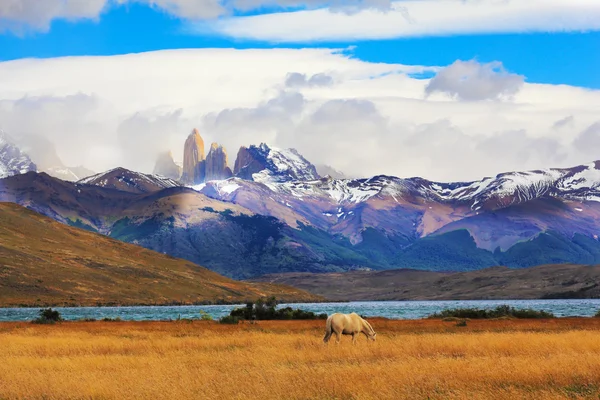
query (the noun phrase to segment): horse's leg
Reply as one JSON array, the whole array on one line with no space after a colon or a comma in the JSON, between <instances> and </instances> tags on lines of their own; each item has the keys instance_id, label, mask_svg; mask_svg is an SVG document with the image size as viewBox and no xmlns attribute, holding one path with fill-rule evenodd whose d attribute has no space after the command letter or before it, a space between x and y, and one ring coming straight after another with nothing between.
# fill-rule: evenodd
<instances>
[{"instance_id":1,"label":"horse's leg","mask_svg":"<svg viewBox=\"0 0 600 400\"><path fill-rule=\"evenodd\" d=\"M339 344L341 339L341 332L335 332L336 336L336 343Z\"/></svg>"},{"instance_id":2,"label":"horse's leg","mask_svg":"<svg viewBox=\"0 0 600 400\"><path fill-rule=\"evenodd\" d=\"M328 343L332 335L332 331L327 331L323 340L325 342L323 343Z\"/></svg>"},{"instance_id":3,"label":"horse's leg","mask_svg":"<svg viewBox=\"0 0 600 400\"><path fill-rule=\"evenodd\" d=\"M352 333L352 343L355 344L356 344L357 337L356 333Z\"/></svg>"}]
</instances>

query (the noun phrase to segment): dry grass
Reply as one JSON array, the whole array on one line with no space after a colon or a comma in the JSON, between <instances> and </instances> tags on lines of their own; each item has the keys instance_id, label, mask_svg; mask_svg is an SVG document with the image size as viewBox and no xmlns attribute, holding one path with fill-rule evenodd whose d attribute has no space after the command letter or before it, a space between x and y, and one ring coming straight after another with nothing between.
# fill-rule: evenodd
<instances>
[{"instance_id":1,"label":"dry grass","mask_svg":"<svg viewBox=\"0 0 600 400\"><path fill-rule=\"evenodd\" d=\"M600 385L600 322L595 319L563 319L550 321L469 321L467 327L456 327L456 322L371 320L378 333L378 342L369 344L363 336L355 347L347 336L341 345L322 343L323 321L271 322L230 326L207 322L88 322L65 323L51 326L11 323L0 323L0 399L250 399L461 399L490 398L509 399L598 398Z\"/></svg>"},{"instance_id":2,"label":"dry grass","mask_svg":"<svg viewBox=\"0 0 600 400\"><path fill-rule=\"evenodd\" d=\"M241 282L230 279L185 260L175 258L98 234L67 226L15 204L9 203L0 203L0 306L5 307L28 305L32 307L66 305L94 306L98 304L107 305L120 305L222 302L237 303L272 295L283 301L295 302L317 300L321 298L298 289L280 285Z\"/></svg>"}]
</instances>

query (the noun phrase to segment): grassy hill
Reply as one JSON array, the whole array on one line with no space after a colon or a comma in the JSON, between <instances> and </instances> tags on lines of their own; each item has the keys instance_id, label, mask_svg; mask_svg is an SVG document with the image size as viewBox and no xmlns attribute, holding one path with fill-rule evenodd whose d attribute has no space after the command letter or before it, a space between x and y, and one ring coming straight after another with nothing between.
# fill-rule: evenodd
<instances>
[{"instance_id":1,"label":"grassy hill","mask_svg":"<svg viewBox=\"0 0 600 400\"><path fill-rule=\"evenodd\" d=\"M338 301L401 300L440 300L521 299L600 298L600 265L593 266L566 264L558 264L519 269L513 269L505 267L493 267L475 271L447 273L404 269L380 271L357 271L342 273L314 274L308 273L292 273L267 275L255 279L255 281L286 284Z\"/></svg>"},{"instance_id":2,"label":"grassy hill","mask_svg":"<svg viewBox=\"0 0 600 400\"><path fill-rule=\"evenodd\" d=\"M75 227L70 227L12 203L0 203L0 306L85 305L112 305L238 302L273 295L284 301L312 301L319 298L303 291L282 285L239 282L225 277L185 260L178 259Z\"/></svg>"}]
</instances>

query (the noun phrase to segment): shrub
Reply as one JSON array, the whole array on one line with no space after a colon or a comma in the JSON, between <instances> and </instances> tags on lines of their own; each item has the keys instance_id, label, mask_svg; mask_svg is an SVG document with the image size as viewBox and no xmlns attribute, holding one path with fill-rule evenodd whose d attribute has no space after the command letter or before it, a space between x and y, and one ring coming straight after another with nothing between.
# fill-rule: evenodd
<instances>
[{"instance_id":1,"label":"shrub","mask_svg":"<svg viewBox=\"0 0 600 400\"><path fill-rule=\"evenodd\" d=\"M438 318L445 319L449 318L474 319L487 319L507 317L527 319L555 318L554 314L544 311L539 311L531 309L518 309L505 305L501 305L491 310L486 309L466 308L447 309L429 316L429 318Z\"/></svg>"},{"instance_id":2,"label":"shrub","mask_svg":"<svg viewBox=\"0 0 600 400\"><path fill-rule=\"evenodd\" d=\"M123 320L119 317L117 317L113 319L113 318L106 317L102 319L102 321L109 322L120 322Z\"/></svg>"},{"instance_id":3,"label":"shrub","mask_svg":"<svg viewBox=\"0 0 600 400\"><path fill-rule=\"evenodd\" d=\"M213 319L211 315L206 312L206 311L201 310L199 311L200 317L200 319L204 321L212 321Z\"/></svg>"},{"instance_id":4,"label":"shrub","mask_svg":"<svg viewBox=\"0 0 600 400\"><path fill-rule=\"evenodd\" d=\"M463 320L459 320L455 325L455 326L460 327L465 327L467 326L467 322L464 318Z\"/></svg>"},{"instance_id":5,"label":"shrub","mask_svg":"<svg viewBox=\"0 0 600 400\"><path fill-rule=\"evenodd\" d=\"M59 312L50 308L45 309L41 309L39 312L39 317L32 321L33 323L44 324L53 324L59 322L63 320Z\"/></svg>"},{"instance_id":6,"label":"shrub","mask_svg":"<svg viewBox=\"0 0 600 400\"><path fill-rule=\"evenodd\" d=\"M594 316L594 317L599 318L600 318L600 310L598 310Z\"/></svg>"},{"instance_id":7,"label":"shrub","mask_svg":"<svg viewBox=\"0 0 600 400\"><path fill-rule=\"evenodd\" d=\"M230 316L225 316L219 319L219 322L222 324L238 324L240 320L241 319L235 316L229 315Z\"/></svg>"},{"instance_id":8,"label":"shrub","mask_svg":"<svg viewBox=\"0 0 600 400\"><path fill-rule=\"evenodd\" d=\"M256 303L248 302L245 307L235 309L230 312L230 316L243 320L249 320L253 321L258 320L303 320L326 319L328 314L323 313L318 315L312 312L299 309L293 309L290 307L275 309L278 303L274 296L267 298L261 298L256 301Z\"/></svg>"}]
</instances>

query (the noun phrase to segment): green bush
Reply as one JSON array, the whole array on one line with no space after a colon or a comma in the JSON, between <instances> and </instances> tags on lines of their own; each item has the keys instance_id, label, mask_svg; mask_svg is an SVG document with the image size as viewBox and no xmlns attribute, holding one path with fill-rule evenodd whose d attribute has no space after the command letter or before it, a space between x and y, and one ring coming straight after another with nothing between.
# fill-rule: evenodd
<instances>
[{"instance_id":1,"label":"green bush","mask_svg":"<svg viewBox=\"0 0 600 400\"><path fill-rule=\"evenodd\" d=\"M235 316L229 315L230 316L225 316L219 319L219 323L224 324L238 324L240 320L241 319Z\"/></svg>"},{"instance_id":2,"label":"green bush","mask_svg":"<svg viewBox=\"0 0 600 400\"><path fill-rule=\"evenodd\" d=\"M206 311L201 310L199 311L200 317L200 319L204 321L212 321L213 319L211 315L206 312Z\"/></svg>"},{"instance_id":3,"label":"green bush","mask_svg":"<svg viewBox=\"0 0 600 400\"><path fill-rule=\"evenodd\" d=\"M429 318L439 318L443 319L448 318L489 319L507 317L526 319L534 319L555 318L554 314L544 311L539 311L531 309L518 309L505 305L501 305L493 309L489 310L487 309L465 308L447 309L429 316Z\"/></svg>"},{"instance_id":4,"label":"green bush","mask_svg":"<svg viewBox=\"0 0 600 400\"><path fill-rule=\"evenodd\" d=\"M63 321L63 320L59 312L50 308L45 309L41 309L39 312L39 317L31 322L41 324L52 324Z\"/></svg>"},{"instance_id":5,"label":"green bush","mask_svg":"<svg viewBox=\"0 0 600 400\"><path fill-rule=\"evenodd\" d=\"M318 315L312 312L299 309L293 309L290 307L276 309L277 301L275 297L270 297L268 298L261 298L256 301L256 303L248 302L244 308L236 308L230 312L230 316L243 320L303 320L326 319L328 314L323 313Z\"/></svg>"},{"instance_id":6,"label":"green bush","mask_svg":"<svg viewBox=\"0 0 600 400\"><path fill-rule=\"evenodd\" d=\"M599 318L600 318L600 310L599 310L595 313L594 317Z\"/></svg>"},{"instance_id":7,"label":"green bush","mask_svg":"<svg viewBox=\"0 0 600 400\"><path fill-rule=\"evenodd\" d=\"M119 317L117 317L113 319L113 318L106 317L102 319L102 321L109 322L122 322L122 319Z\"/></svg>"}]
</instances>

